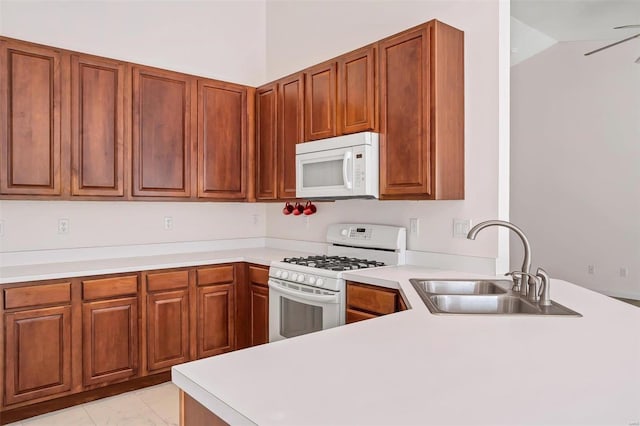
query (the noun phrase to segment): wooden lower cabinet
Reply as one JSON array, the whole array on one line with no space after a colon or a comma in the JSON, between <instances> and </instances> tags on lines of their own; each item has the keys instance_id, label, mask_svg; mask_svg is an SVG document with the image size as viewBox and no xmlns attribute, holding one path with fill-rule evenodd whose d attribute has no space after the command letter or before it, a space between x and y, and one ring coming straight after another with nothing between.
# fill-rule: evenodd
<instances>
[{"instance_id":1,"label":"wooden lower cabinet","mask_svg":"<svg viewBox=\"0 0 640 426\"><path fill-rule=\"evenodd\" d=\"M146 344L147 350L147 368L150 373L167 369L173 365L189 361L189 295L188 289L153 293L147 295L147 340Z\"/></svg>"},{"instance_id":2,"label":"wooden lower cabinet","mask_svg":"<svg viewBox=\"0 0 640 426\"><path fill-rule=\"evenodd\" d=\"M4 397L3 405L9 405L65 392L71 390L71 306L58 306L8 313L4 314L5 330L5 364Z\"/></svg>"},{"instance_id":3,"label":"wooden lower cabinet","mask_svg":"<svg viewBox=\"0 0 640 426\"><path fill-rule=\"evenodd\" d=\"M235 348L234 322L234 284L222 284L197 288L197 358L207 357L230 351Z\"/></svg>"},{"instance_id":4,"label":"wooden lower cabinet","mask_svg":"<svg viewBox=\"0 0 640 426\"><path fill-rule=\"evenodd\" d=\"M365 284L347 281L346 324L373 318L407 309L406 305L398 290L386 288Z\"/></svg>"},{"instance_id":5,"label":"wooden lower cabinet","mask_svg":"<svg viewBox=\"0 0 640 426\"><path fill-rule=\"evenodd\" d=\"M251 284L250 286L251 298L251 346L263 344L269 342L269 288L261 285Z\"/></svg>"},{"instance_id":6,"label":"wooden lower cabinet","mask_svg":"<svg viewBox=\"0 0 640 426\"><path fill-rule=\"evenodd\" d=\"M83 385L88 386L103 383L122 380L138 375L138 300L136 296L122 299L90 302L83 304Z\"/></svg>"}]
</instances>

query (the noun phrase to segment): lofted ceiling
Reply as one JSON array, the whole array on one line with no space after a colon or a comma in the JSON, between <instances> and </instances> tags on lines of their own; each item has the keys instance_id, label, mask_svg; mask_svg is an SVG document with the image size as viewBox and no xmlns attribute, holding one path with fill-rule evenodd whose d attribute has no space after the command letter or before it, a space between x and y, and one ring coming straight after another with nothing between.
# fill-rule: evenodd
<instances>
[{"instance_id":1,"label":"lofted ceiling","mask_svg":"<svg viewBox=\"0 0 640 426\"><path fill-rule=\"evenodd\" d=\"M640 24L640 0L511 0L511 13L512 17L558 41L615 41L632 35L639 32L638 28L624 29L612 29L617 26L633 24Z\"/></svg>"}]
</instances>

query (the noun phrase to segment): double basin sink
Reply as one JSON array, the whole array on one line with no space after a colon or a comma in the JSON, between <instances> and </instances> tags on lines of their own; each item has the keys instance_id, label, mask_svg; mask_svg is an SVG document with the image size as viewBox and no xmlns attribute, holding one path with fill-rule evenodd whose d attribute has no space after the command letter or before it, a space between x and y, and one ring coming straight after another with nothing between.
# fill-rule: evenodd
<instances>
[{"instance_id":1,"label":"double basin sink","mask_svg":"<svg viewBox=\"0 0 640 426\"><path fill-rule=\"evenodd\" d=\"M580 314L553 301L550 306L540 306L536 303L526 300L510 290L513 284L512 280L471 280L455 279L441 280L411 279L410 281L429 310L435 314L469 314L508 315L558 315L581 316Z\"/></svg>"}]
</instances>

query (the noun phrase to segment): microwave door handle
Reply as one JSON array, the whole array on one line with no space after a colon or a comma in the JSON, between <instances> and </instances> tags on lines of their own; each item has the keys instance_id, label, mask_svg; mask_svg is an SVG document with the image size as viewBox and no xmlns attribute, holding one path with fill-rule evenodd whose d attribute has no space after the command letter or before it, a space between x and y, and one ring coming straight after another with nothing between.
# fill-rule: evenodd
<instances>
[{"instance_id":1,"label":"microwave door handle","mask_svg":"<svg viewBox=\"0 0 640 426\"><path fill-rule=\"evenodd\" d=\"M344 184L345 188L350 189L352 188L353 183L350 179L350 171L354 167L349 167L350 163L352 163L352 151L348 151L344 153L343 164L343 176Z\"/></svg>"},{"instance_id":2,"label":"microwave door handle","mask_svg":"<svg viewBox=\"0 0 640 426\"><path fill-rule=\"evenodd\" d=\"M331 302L336 300L336 295L321 295L323 296L299 292L292 290L284 288L270 281L269 280L268 286L275 291L279 292L283 294L304 299L309 301L322 302Z\"/></svg>"}]
</instances>

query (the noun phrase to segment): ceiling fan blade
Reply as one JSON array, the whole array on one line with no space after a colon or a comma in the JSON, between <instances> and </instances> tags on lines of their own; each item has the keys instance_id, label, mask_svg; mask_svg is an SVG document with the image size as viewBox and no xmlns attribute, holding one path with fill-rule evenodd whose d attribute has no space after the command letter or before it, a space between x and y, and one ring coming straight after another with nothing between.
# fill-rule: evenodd
<instances>
[{"instance_id":1,"label":"ceiling fan blade","mask_svg":"<svg viewBox=\"0 0 640 426\"><path fill-rule=\"evenodd\" d=\"M640 64L640 57L638 57L635 61L636 64Z\"/></svg>"},{"instance_id":2,"label":"ceiling fan blade","mask_svg":"<svg viewBox=\"0 0 640 426\"><path fill-rule=\"evenodd\" d=\"M640 24L634 24L630 25L626 25L615 27L613 28L616 29L633 28L640 28Z\"/></svg>"},{"instance_id":3,"label":"ceiling fan blade","mask_svg":"<svg viewBox=\"0 0 640 426\"><path fill-rule=\"evenodd\" d=\"M620 44L638 37L640 37L640 33L634 35L624 39L608 45L589 52L584 54L584 56L588 56L592 54L596 53L609 48Z\"/></svg>"}]
</instances>

